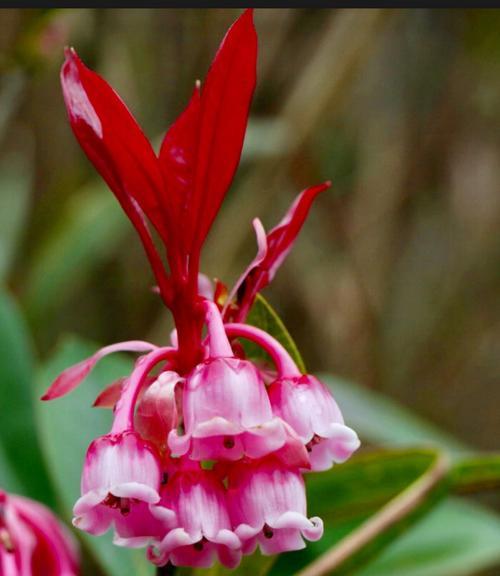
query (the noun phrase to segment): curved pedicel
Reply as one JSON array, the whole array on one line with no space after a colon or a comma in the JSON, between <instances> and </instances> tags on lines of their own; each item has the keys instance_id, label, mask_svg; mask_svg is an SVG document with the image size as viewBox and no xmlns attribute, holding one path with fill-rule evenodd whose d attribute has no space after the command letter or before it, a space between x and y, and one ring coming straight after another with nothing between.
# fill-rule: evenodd
<instances>
[{"instance_id":1,"label":"curved pedicel","mask_svg":"<svg viewBox=\"0 0 500 576\"><path fill-rule=\"evenodd\" d=\"M242 337L250 340L262 347L270 355L274 362L279 373L279 377L286 378L294 378L302 376L300 371L290 355L282 345L274 338L266 332L256 327L245 324L237 323L229 323L224 325L225 331L228 337L232 338L237 337Z\"/></svg>"}]
</instances>

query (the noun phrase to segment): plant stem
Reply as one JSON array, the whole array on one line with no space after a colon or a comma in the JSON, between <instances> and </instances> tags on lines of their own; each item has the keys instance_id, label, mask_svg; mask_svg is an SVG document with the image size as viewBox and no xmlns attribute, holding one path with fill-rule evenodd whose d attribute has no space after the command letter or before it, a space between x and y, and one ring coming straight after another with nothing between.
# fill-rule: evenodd
<instances>
[{"instance_id":1,"label":"plant stem","mask_svg":"<svg viewBox=\"0 0 500 576\"><path fill-rule=\"evenodd\" d=\"M450 463L445 455L438 453L434 463L422 476L405 490L383 507L380 511L343 539L335 546L321 556L297 574L297 576L325 576L331 574L342 574L350 572L354 566L358 567L363 564L391 540L391 530L405 522L409 525L412 515L423 509L427 501L433 497L438 498L450 468Z\"/></svg>"}]
</instances>

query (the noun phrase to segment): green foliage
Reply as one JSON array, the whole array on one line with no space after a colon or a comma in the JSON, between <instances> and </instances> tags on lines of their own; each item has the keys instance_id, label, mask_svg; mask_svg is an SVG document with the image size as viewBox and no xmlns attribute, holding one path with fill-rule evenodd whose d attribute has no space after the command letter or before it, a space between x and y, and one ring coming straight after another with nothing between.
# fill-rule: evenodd
<instances>
[{"instance_id":1,"label":"green foliage","mask_svg":"<svg viewBox=\"0 0 500 576\"><path fill-rule=\"evenodd\" d=\"M247 318L247 323L260 328L271 334L282 344L292 357L301 372L306 373L305 364L293 339L282 321L272 307L262 295L258 294ZM244 341L244 346L248 357L258 361L264 361L268 360L267 354L259 347L251 342Z\"/></svg>"},{"instance_id":2,"label":"green foliage","mask_svg":"<svg viewBox=\"0 0 500 576\"><path fill-rule=\"evenodd\" d=\"M5 157L0 166L0 282L5 280L15 257L18 249L29 206L29 196L32 177L32 167L25 159L16 155Z\"/></svg>"},{"instance_id":3,"label":"green foliage","mask_svg":"<svg viewBox=\"0 0 500 576\"><path fill-rule=\"evenodd\" d=\"M0 459L2 463L0 470L0 478L2 487L37 498L48 503L52 503L52 494L41 457L34 419L32 391L32 383L35 377L33 351L26 327L18 309L12 299L5 292L0 292L0 396L2 403L2 415L0 419Z\"/></svg>"},{"instance_id":4,"label":"green foliage","mask_svg":"<svg viewBox=\"0 0 500 576\"><path fill-rule=\"evenodd\" d=\"M106 191L104 185L98 185L80 191L78 195L73 195L66 209L64 216L45 241L35 252L35 259L29 273L25 302L30 318L40 323L47 319L56 306L61 306L71 287L79 284L100 261L110 255L121 240L129 224L121 212L113 195Z\"/></svg>"}]
</instances>

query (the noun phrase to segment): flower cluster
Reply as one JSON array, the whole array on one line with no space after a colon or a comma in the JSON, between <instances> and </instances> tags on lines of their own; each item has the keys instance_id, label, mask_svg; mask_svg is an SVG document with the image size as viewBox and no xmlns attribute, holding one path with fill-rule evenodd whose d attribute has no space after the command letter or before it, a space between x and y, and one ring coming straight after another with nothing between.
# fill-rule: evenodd
<instances>
[{"instance_id":1,"label":"flower cluster","mask_svg":"<svg viewBox=\"0 0 500 576\"><path fill-rule=\"evenodd\" d=\"M77 548L70 534L46 507L35 501L0 490L0 574L7 576L27 576L43 574L49 576L77 576L79 572L79 561Z\"/></svg>"},{"instance_id":2,"label":"flower cluster","mask_svg":"<svg viewBox=\"0 0 500 576\"><path fill-rule=\"evenodd\" d=\"M158 346L137 340L109 346L60 374L43 399L54 399L77 387L101 357L118 350L139 353L133 372L123 381L111 384L96 400L96 405L114 407L111 432L94 440L88 449L81 482L81 496L74 506L74 525L96 536L114 527L116 545L147 548L148 558L154 563L208 567L217 559L227 567L236 567L244 554L250 554L259 546L264 555L302 548L306 540L319 540L324 529L320 518L308 518L303 473L326 469L347 459L360 444L355 432L345 425L339 409L327 387L315 377L301 373L286 349L270 334L244 322L258 292L270 282L291 247L316 196L330 185L326 183L303 191L280 223L267 234L259 220L254 220L258 253L230 293L220 281L214 285L199 272L200 250L238 165L255 81L257 46L251 10L246 10L226 34L202 87L198 83L187 108L167 132L157 157L125 106L104 80L84 66L73 50L68 50L61 74L64 95L72 128L83 149L109 185L138 232L155 275L160 296L173 315L176 327L169 346ZM241 340L250 340L268 354L274 366L263 366L246 357ZM164 245L167 267L153 240L150 225Z\"/></svg>"}]
</instances>

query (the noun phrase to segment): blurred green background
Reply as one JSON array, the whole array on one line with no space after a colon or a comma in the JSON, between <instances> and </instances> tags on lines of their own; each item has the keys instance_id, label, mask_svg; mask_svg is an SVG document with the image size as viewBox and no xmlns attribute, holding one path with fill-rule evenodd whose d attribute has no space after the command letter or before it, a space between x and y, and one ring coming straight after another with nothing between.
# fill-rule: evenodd
<instances>
[{"instance_id":1,"label":"blurred green background","mask_svg":"<svg viewBox=\"0 0 500 576\"><path fill-rule=\"evenodd\" d=\"M332 190L320 196L293 251L266 295L283 319L302 352L310 371L332 373L365 388L389 397L469 445L481 449L499 449L500 404L500 161L500 12L487 10L297 10L257 9L255 19L259 37L259 78L241 165L205 249L203 271L231 285L256 250L250 220L259 215L268 229L279 220L300 189L330 178ZM120 94L157 147L165 131L186 104L196 78L203 78L222 36L240 11L212 10L23 10L0 10L0 277L5 289L14 299L26 324L36 361L44 364L69 333L104 344L135 338L166 342L171 322L151 288L153 279L132 228L76 143L67 120L58 78L65 44L74 46L86 64L101 73ZM370 395L364 407L379 432L372 440L395 441L406 431L384 426L383 412L369 411ZM493 494L485 503L499 505Z\"/></svg>"}]
</instances>

